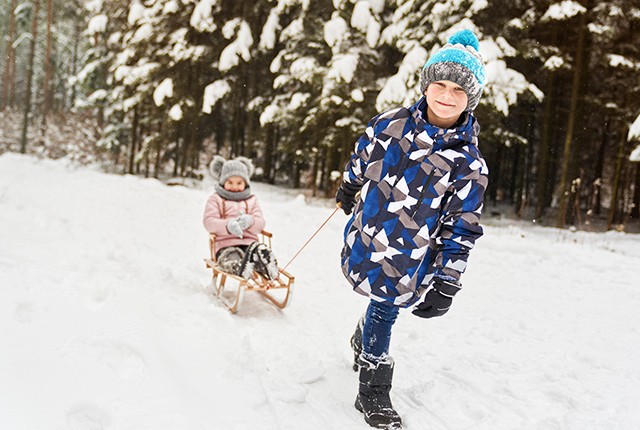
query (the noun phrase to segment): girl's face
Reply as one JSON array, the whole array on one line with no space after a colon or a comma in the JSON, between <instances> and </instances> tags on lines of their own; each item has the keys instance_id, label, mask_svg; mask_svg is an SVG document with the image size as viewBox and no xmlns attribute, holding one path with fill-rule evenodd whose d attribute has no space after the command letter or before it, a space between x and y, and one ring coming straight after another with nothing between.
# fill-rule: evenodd
<instances>
[{"instance_id":1,"label":"girl's face","mask_svg":"<svg viewBox=\"0 0 640 430\"><path fill-rule=\"evenodd\" d=\"M454 82L445 80L430 83L424 92L427 99L427 116L430 123L438 127L444 128L448 128L452 126L456 123L462 112L467 108L468 98L463 88Z\"/></svg>"},{"instance_id":2,"label":"girl's face","mask_svg":"<svg viewBox=\"0 0 640 430\"><path fill-rule=\"evenodd\" d=\"M232 192L240 192L245 190L246 184L244 180L238 176L231 176L224 182L223 187L226 190Z\"/></svg>"}]
</instances>

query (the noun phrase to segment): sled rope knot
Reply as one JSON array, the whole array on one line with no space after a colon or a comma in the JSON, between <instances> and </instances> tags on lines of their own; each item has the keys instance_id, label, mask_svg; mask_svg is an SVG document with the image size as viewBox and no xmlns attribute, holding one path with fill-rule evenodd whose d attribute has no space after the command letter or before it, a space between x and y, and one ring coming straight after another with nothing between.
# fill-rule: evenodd
<instances>
[{"instance_id":1,"label":"sled rope knot","mask_svg":"<svg viewBox=\"0 0 640 430\"><path fill-rule=\"evenodd\" d=\"M319 232L328 222L342 206L339 202L334 210L329 216L318 228L312 235L297 252L291 259L284 267L280 272L284 272L288 267L302 251L314 238Z\"/></svg>"}]
</instances>

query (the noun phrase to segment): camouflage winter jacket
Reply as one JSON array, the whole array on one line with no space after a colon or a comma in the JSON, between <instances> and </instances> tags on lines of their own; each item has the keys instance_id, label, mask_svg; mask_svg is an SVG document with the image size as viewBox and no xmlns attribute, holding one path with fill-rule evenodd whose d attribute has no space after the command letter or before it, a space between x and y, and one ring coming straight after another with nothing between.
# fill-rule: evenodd
<instances>
[{"instance_id":1,"label":"camouflage winter jacket","mask_svg":"<svg viewBox=\"0 0 640 430\"><path fill-rule=\"evenodd\" d=\"M458 280L465 269L469 252L483 232L479 223L487 181L488 169L478 147L477 135L480 127L473 115L466 112L462 124L453 129L441 129L426 122L426 101L424 97L411 107L395 109L374 117L356 144L355 151L345 169L343 181L361 188L358 202L344 232L345 243L341 255L342 271L357 292L379 301L388 301L398 306L407 307L415 303L426 289L433 276Z\"/></svg>"}]
</instances>

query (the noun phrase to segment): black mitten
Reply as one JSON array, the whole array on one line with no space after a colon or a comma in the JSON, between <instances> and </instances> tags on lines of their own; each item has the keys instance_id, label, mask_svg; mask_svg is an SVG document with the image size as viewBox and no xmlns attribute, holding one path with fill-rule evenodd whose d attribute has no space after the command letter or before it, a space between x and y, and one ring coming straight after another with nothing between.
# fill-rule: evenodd
<instances>
[{"instance_id":1,"label":"black mitten","mask_svg":"<svg viewBox=\"0 0 640 430\"><path fill-rule=\"evenodd\" d=\"M461 285L455 281L444 280L436 277L433 282L433 288L429 290L425 296L423 301L417 305L412 312L415 315L424 318L430 318L444 315L449 309L452 303L453 296L461 289Z\"/></svg>"},{"instance_id":2,"label":"black mitten","mask_svg":"<svg viewBox=\"0 0 640 430\"><path fill-rule=\"evenodd\" d=\"M336 198L336 202L340 203L343 210L346 215L350 215L356 202L356 196L361 187L347 182L343 182L337 191Z\"/></svg>"}]
</instances>

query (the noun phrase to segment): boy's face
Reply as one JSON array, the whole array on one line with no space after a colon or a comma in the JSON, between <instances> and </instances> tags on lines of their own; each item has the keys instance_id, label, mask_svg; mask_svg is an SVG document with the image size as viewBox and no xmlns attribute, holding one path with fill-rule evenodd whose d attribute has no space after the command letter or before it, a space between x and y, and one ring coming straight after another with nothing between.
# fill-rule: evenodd
<instances>
[{"instance_id":1,"label":"boy's face","mask_svg":"<svg viewBox=\"0 0 640 430\"><path fill-rule=\"evenodd\" d=\"M424 93L426 97L428 107L427 111L428 121L432 124L439 127L447 128L455 124L462 112L467 108L468 98L463 88L454 82L453 81L436 81L429 84Z\"/></svg>"},{"instance_id":2,"label":"boy's face","mask_svg":"<svg viewBox=\"0 0 640 430\"><path fill-rule=\"evenodd\" d=\"M241 177L237 176L231 176L225 181L223 186L225 190L233 192L237 192L244 191L244 190L246 186L245 182Z\"/></svg>"}]
</instances>

